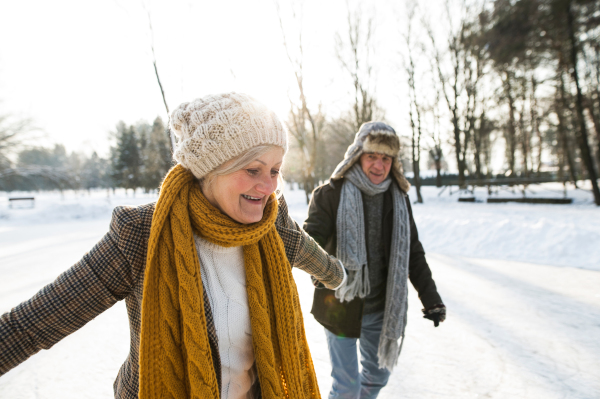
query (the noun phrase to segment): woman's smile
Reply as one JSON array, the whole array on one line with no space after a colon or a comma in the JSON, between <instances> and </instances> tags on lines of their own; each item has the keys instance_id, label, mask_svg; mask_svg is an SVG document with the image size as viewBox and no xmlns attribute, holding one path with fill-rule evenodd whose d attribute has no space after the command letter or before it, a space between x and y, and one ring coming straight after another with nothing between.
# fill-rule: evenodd
<instances>
[{"instance_id":1,"label":"woman's smile","mask_svg":"<svg viewBox=\"0 0 600 399\"><path fill-rule=\"evenodd\" d=\"M207 187L203 187L203 191L206 197L211 204L236 221L243 224L256 223L262 219L264 209L270 196L276 189L284 152L280 147L274 147L267 152L257 158L241 169L230 174L217 176Z\"/></svg>"}]
</instances>

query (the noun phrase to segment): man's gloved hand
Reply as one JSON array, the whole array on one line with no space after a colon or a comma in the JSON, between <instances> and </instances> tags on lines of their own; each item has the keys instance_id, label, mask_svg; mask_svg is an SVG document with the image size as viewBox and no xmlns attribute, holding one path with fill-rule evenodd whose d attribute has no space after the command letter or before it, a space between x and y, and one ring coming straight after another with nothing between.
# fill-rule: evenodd
<instances>
[{"instance_id":1,"label":"man's gloved hand","mask_svg":"<svg viewBox=\"0 0 600 399\"><path fill-rule=\"evenodd\" d=\"M438 327L440 322L443 322L446 318L446 308L444 304L437 304L433 306L422 310L424 316L422 317L432 320L434 323L434 327Z\"/></svg>"}]
</instances>

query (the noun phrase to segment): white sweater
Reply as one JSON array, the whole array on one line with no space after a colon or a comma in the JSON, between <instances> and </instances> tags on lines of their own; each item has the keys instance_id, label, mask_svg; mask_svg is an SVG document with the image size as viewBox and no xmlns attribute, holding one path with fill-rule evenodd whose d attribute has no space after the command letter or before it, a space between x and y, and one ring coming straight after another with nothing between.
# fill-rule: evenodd
<instances>
[{"instance_id":1,"label":"white sweater","mask_svg":"<svg viewBox=\"0 0 600 399\"><path fill-rule=\"evenodd\" d=\"M217 334L222 371L221 399L233 399L246 398L257 376L253 366L255 361L252 344L252 333L246 287L246 278L242 247L222 247L211 243L195 235L195 243L201 266L201 279L210 301Z\"/></svg>"}]
</instances>

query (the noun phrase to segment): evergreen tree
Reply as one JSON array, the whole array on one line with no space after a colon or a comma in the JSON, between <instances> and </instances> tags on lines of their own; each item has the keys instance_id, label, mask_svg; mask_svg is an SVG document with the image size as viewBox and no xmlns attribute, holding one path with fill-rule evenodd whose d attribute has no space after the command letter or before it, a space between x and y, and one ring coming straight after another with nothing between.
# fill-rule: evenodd
<instances>
[{"instance_id":1,"label":"evergreen tree","mask_svg":"<svg viewBox=\"0 0 600 399\"><path fill-rule=\"evenodd\" d=\"M23 150L18 155L17 165L22 167L29 166L40 166L63 167L68 166L68 159L65 147L62 145L56 144L53 149L51 149L40 147L36 147Z\"/></svg>"},{"instance_id":2,"label":"evergreen tree","mask_svg":"<svg viewBox=\"0 0 600 399\"><path fill-rule=\"evenodd\" d=\"M161 118L157 117L154 121L150 131L146 146L143 150L144 170L142 181L142 186L147 190L152 190L158 188L162 180L173 164L170 146L170 144L165 133L165 127Z\"/></svg>"},{"instance_id":3,"label":"evergreen tree","mask_svg":"<svg viewBox=\"0 0 600 399\"><path fill-rule=\"evenodd\" d=\"M121 154L126 133L127 127L123 121L119 121L116 126L116 132L110 134L116 139L116 145L110 148L110 154L108 179L113 190L117 187L124 187L124 182L122 181L124 165L121 164Z\"/></svg>"},{"instance_id":4,"label":"evergreen tree","mask_svg":"<svg viewBox=\"0 0 600 399\"><path fill-rule=\"evenodd\" d=\"M99 157L95 151L90 158L86 160L83 164L81 175L81 183L82 187L88 190L95 188L106 187L107 185L106 177L107 173L107 161Z\"/></svg>"},{"instance_id":5,"label":"evergreen tree","mask_svg":"<svg viewBox=\"0 0 600 399\"><path fill-rule=\"evenodd\" d=\"M139 146L139 141L135 130L133 126L128 127L121 121L117 126L117 144L115 148L111 149L111 176L114 186L119 187L130 188L134 190L140 186L141 178L140 172L142 161Z\"/></svg>"},{"instance_id":6,"label":"evergreen tree","mask_svg":"<svg viewBox=\"0 0 600 399\"><path fill-rule=\"evenodd\" d=\"M141 179L141 175L140 171L142 163L139 145L139 140L133 126L130 127L124 137L123 148L120 161L123 166L123 182L125 188L130 188L134 190L140 186Z\"/></svg>"},{"instance_id":7,"label":"evergreen tree","mask_svg":"<svg viewBox=\"0 0 600 399\"><path fill-rule=\"evenodd\" d=\"M41 147L28 148L18 153L17 160L17 168L13 170L13 174L18 177L13 183L11 189L24 190L45 190L73 188L78 188L77 169L77 165L70 167L70 160L67 155L65 147L57 144L52 149Z\"/></svg>"},{"instance_id":8,"label":"evergreen tree","mask_svg":"<svg viewBox=\"0 0 600 399\"><path fill-rule=\"evenodd\" d=\"M140 157L139 180L139 187L143 187L145 192L149 192L145 184L146 169L147 159L147 150L151 127L149 123L145 121L138 121L135 126L134 130L137 138L137 145Z\"/></svg>"}]
</instances>

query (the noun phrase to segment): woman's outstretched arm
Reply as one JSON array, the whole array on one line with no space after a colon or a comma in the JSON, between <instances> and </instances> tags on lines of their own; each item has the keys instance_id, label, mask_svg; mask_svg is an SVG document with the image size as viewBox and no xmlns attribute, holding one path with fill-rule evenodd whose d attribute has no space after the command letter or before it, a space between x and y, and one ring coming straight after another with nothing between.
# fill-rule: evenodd
<instances>
[{"instance_id":1,"label":"woman's outstretched arm","mask_svg":"<svg viewBox=\"0 0 600 399\"><path fill-rule=\"evenodd\" d=\"M132 221L122 217L125 213L131 213L134 209L118 208L114 211L110 231L80 261L63 273L53 282L43 288L30 299L20 304L0 317L0 376L15 367L42 349L49 349L63 338L77 330L124 297L131 291L136 276L132 276L130 259L123 252L124 245L123 234L130 236ZM135 247L135 242L129 243Z\"/></svg>"},{"instance_id":2,"label":"woman's outstretched arm","mask_svg":"<svg viewBox=\"0 0 600 399\"><path fill-rule=\"evenodd\" d=\"M334 257L330 255L289 216L288 209L285 200L282 195L279 201L279 214L276 223L277 229L284 242L287 255L292 267L296 267L306 272L330 289L336 289L346 280L346 273L340 261Z\"/></svg>"}]
</instances>

